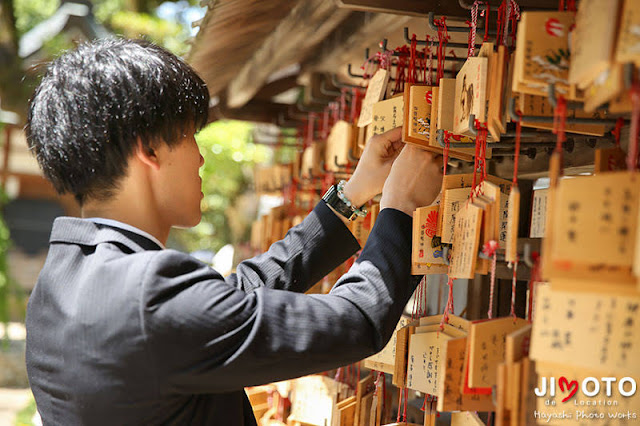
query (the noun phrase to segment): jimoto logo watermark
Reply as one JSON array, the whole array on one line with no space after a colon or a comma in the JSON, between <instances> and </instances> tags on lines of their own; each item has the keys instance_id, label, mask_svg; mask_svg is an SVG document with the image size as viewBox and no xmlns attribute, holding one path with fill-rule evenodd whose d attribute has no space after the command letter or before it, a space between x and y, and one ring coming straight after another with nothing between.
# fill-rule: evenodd
<instances>
[{"instance_id":1,"label":"jimoto logo watermark","mask_svg":"<svg viewBox=\"0 0 640 426\"><path fill-rule=\"evenodd\" d=\"M637 384L633 377L587 377L580 381L574 379L570 380L564 376L558 377L540 377L539 385L534 389L535 395L540 398L544 398L544 408L541 401L537 405L538 409L533 414L535 419L540 419L547 422L562 420L580 420L597 419L622 420L637 419L639 415L630 408L636 404L630 404L629 398L636 396ZM570 404L576 407L575 411L568 409Z\"/></svg>"},{"instance_id":2,"label":"jimoto logo watermark","mask_svg":"<svg viewBox=\"0 0 640 426\"><path fill-rule=\"evenodd\" d=\"M563 404L574 397L580 388L584 396L590 397L594 397L599 395L602 390L607 397L613 397L615 388L617 391L618 395L625 397L633 396L636 392L637 386L636 381L630 377L625 377L619 380L615 377L603 377L599 379L592 377L585 378L580 387L577 380L569 381L566 377L562 376L556 381L556 377L542 377L540 386L536 387L534 391L537 397L544 397L546 396L555 397L557 388L563 393L568 392L567 396L562 399Z\"/></svg>"}]
</instances>

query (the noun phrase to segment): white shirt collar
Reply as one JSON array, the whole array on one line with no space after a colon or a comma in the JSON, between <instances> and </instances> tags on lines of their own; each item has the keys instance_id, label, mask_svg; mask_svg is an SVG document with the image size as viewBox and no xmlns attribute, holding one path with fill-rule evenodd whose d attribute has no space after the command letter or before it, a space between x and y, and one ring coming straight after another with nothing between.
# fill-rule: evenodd
<instances>
[{"instance_id":1,"label":"white shirt collar","mask_svg":"<svg viewBox=\"0 0 640 426\"><path fill-rule=\"evenodd\" d=\"M157 238L150 234L140 229L125 223L116 220L96 217L91 218L86 218L84 219L98 224L102 224L126 230L137 234L145 237L151 240L157 244L163 249L167 249Z\"/></svg>"}]
</instances>

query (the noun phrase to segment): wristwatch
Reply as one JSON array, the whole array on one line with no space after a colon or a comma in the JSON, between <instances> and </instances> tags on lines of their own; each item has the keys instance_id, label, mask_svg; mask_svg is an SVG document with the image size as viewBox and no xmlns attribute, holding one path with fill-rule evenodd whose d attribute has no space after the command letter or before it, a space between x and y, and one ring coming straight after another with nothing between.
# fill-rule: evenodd
<instances>
[{"instance_id":1,"label":"wristwatch","mask_svg":"<svg viewBox=\"0 0 640 426\"><path fill-rule=\"evenodd\" d=\"M346 181L342 180L336 185L332 185L327 191L322 198L325 203L330 206L340 214L350 221L355 219L357 217L365 217L368 213L367 209L364 206L356 207L346 197L343 191Z\"/></svg>"}]
</instances>

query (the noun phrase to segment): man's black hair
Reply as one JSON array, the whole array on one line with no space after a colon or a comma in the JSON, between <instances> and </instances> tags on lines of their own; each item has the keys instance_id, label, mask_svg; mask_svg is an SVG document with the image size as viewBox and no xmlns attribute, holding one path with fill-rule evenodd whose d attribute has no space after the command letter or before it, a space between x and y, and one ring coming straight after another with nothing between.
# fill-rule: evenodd
<instances>
[{"instance_id":1,"label":"man's black hair","mask_svg":"<svg viewBox=\"0 0 640 426\"><path fill-rule=\"evenodd\" d=\"M45 176L59 193L71 192L81 205L88 198L104 200L112 196L121 178L125 176L128 160L136 148L138 137L145 148L150 148L157 140L173 146L181 141L181 136L190 130L199 130L207 124L208 116L209 94L205 83L190 66L168 51L147 41L110 38L80 45L76 50L64 54L51 63L31 100L25 130L29 147L34 153Z\"/></svg>"}]
</instances>

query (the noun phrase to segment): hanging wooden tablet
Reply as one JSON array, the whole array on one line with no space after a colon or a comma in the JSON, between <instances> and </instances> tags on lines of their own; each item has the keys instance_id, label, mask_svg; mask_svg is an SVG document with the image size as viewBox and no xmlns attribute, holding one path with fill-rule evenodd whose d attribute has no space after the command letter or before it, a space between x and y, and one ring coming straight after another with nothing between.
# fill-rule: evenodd
<instances>
[{"instance_id":1,"label":"hanging wooden tablet","mask_svg":"<svg viewBox=\"0 0 640 426\"><path fill-rule=\"evenodd\" d=\"M456 218L456 215L462 208L469 198L471 191L470 186L465 188L451 189L444 192L442 205L443 213L443 224L441 238L442 243L453 244Z\"/></svg>"},{"instance_id":2,"label":"hanging wooden tablet","mask_svg":"<svg viewBox=\"0 0 640 426\"><path fill-rule=\"evenodd\" d=\"M393 374L395 366L397 339L397 335L398 331L407 325L412 320L407 316L402 316L399 321L390 340L381 351L376 354L369 357L364 360L364 366L373 370L381 371L389 374Z\"/></svg>"},{"instance_id":3,"label":"hanging wooden tablet","mask_svg":"<svg viewBox=\"0 0 640 426\"><path fill-rule=\"evenodd\" d=\"M332 420L333 416L338 414L335 411L336 399L340 386L347 386L336 382L328 377L316 375L310 375L295 380L293 385L291 414L289 420L307 424L318 425L332 424Z\"/></svg>"},{"instance_id":4,"label":"hanging wooden tablet","mask_svg":"<svg viewBox=\"0 0 640 426\"><path fill-rule=\"evenodd\" d=\"M528 115L538 116L553 117L554 110L549 101L547 96L542 96L523 94L519 96L519 106L520 110L525 117ZM603 136L606 129L605 125L594 124L571 124L567 123L565 129L569 133L573 133L597 136ZM569 109L567 112L567 118L605 118L603 113L597 112L587 113L581 110ZM531 121L524 119L521 126L547 130L553 130L553 122L548 123Z\"/></svg>"},{"instance_id":5,"label":"hanging wooden tablet","mask_svg":"<svg viewBox=\"0 0 640 426\"><path fill-rule=\"evenodd\" d=\"M441 363L441 355L443 343L452 338L444 333L436 332L429 332L427 333L416 333L411 335L409 341L408 354L407 377L406 386L411 389L434 395L438 393L438 376Z\"/></svg>"},{"instance_id":6,"label":"hanging wooden tablet","mask_svg":"<svg viewBox=\"0 0 640 426\"><path fill-rule=\"evenodd\" d=\"M441 356L442 360L441 364L442 370L439 379L437 406L437 411L458 411L462 410L475 411L494 411L494 405L490 394L486 395L477 394L471 395L462 393L461 388L463 380L463 374L467 345L467 338L455 338L447 341L443 348Z\"/></svg>"},{"instance_id":7,"label":"hanging wooden tablet","mask_svg":"<svg viewBox=\"0 0 640 426\"><path fill-rule=\"evenodd\" d=\"M507 224L506 229L505 258L506 262L516 262L518 257L517 246L519 223L520 192L517 185L512 187L509 196L508 203Z\"/></svg>"},{"instance_id":8,"label":"hanging wooden tablet","mask_svg":"<svg viewBox=\"0 0 640 426\"><path fill-rule=\"evenodd\" d=\"M414 275L433 275L446 274L448 270L448 265L442 264L428 264L412 263L411 274Z\"/></svg>"},{"instance_id":9,"label":"hanging wooden tablet","mask_svg":"<svg viewBox=\"0 0 640 426\"><path fill-rule=\"evenodd\" d=\"M480 240L480 232L482 221L482 209L470 203L464 203L460 210L456 215L450 270L450 276L456 278L473 278L475 273Z\"/></svg>"},{"instance_id":10,"label":"hanging wooden tablet","mask_svg":"<svg viewBox=\"0 0 640 426\"><path fill-rule=\"evenodd\" d=\"M569 11L565 12L523 12L518 26L515 56L515 65L512 91L536 95L546 96L549 84L555 84L557 93L569 96L569 85L568 76L570 55L569 40L569 32L575 21L575 14Z\"/></svg>"},{"instance_id":11,"label":"hanging wooden tablet","mask_svg":"<svg viewBox=\"0 0 640 426\"><path fill-rule=\"evenodd\" d=\"M496 384L496 372L497 364L505 361L505 355L506 335L528 325L526 319L507 317L488 320L473 321L469 331L468 352L469 356L468 372L468 386L471 388L489 388Z\"/></svg>"},{"instance_id":12,"label":"hanging wooden tablet","mask_svg":"<svg viewBox=\"0 0 640 426\"><path fill-rule=\"evenodd\" d=\"M493 55L492 63L494 64L490 76L490 88L488 99L489 105L487 119L487 126L493 140L500 141L500 136L506 129L506 123L503 124L505 99L503 95L508 86L505 84L507 79L506 76L508 69L508 55L505 46L501 45Z\"/></svg>"},{"instance_id":13,"label":"hanging wooden tablet","mask_svg":"<svg viewBox=\"0 0 640 426\"><path fill-rule=\"evenodd\" d=\"M370 411L374 385L374 374L370 373L368 376L361 380L356 385L356 407L354 424L357 426L366 425L368 426L369 422L368 414Z\"/></svg>"},{"instance_id":14,"label":"hanging wooden tablet","mask_svg":"<svg viewBox=\"0 0 640 426\"><path fill-rule=\"evenodd\" d=\"M451 413L451 426L485 426L484 422L479 418L477 413L468 411L462 412Z\"/></svg>"},{"instance_id":15,"label":"hanging wooden tablet","mask_svg":"<svg viewBox=\"0 0 640 426\"><path fill-rule=\"evenodd\" d=\"M552 243L551 255L555 268L567 270L589 266L604 267L609 266L625 268L630 271L635 254L635 238L638 214L638 200L640 196L640 173L618 172L604 173L594 176L560 180L553 216L555 233Z\"/></svg>"},{"instance_id":16,"label":"hanging wooden tablet","mask_svg":"<svg viewBox=\"0 0 640 426\"><path fill-rule=\"evenodd\" d=\"M327 139L324 160L326 169L332 171L337 172L343 170L337 165L346 165L349 161L348 152L351 147L354 129L352 125L346 121L342 120L338 120L331 129L331 130Z\"/></svg>"},{"instance_id":17,"label":"hanging wooden tablet","mask_svg":"<svg viewBox=\"0 0 640 426\"><path fill-rule=\"evenodd\" d=\"M445 324L444 325L454 328L465 333L468 333L470 322L469 320L460 317L452 314L450 314ZM431 325L440 325L442 321L442 315L433 315L431 316L426 316L419 319L419 326L423 327ZM453 337L456 337L452 334L449 334Z\"/></svg>"},{"instance_id":18,"label":"hanging wooden tablet","mask_svg":"<svg viewBox=\"0 0 640 426\"><path fill-rule=\"evenodd\" d=\"M579 5L578 11L576 15L575 28L571 34L571 58L569 72L569 83L577 85L580 89L584 89L592 83L598 75L608 68L613 58L618 25L618 18L621 4L620 0L582 0Z\"/></svg>"},{"instance_id":19,"label":"hanging wooden tablet","mask_svg":"<svg viewBox=\"0 0 640 426\"><path fill-rule=\"evenodd\" d=\"M595 150L594 174L624 170L626 169L626 160L627 154L619 147L614 147L612 148L601 148Z\"/></svg>"},{"instance_id":20,"label":"hanging wooden tablet","mask_svg":"<svg viewBox=\"0 0 640 426\"><path fill-rule=\"evenodd\" d=\"M452 142L470 143L470 148L450 148L449 152L452 157L461 158L459 154L470 156L475 155L475 138L467 136L459 135L454 134L453 120L455 103L455 91L456 79L451 79L441 78L439 84L437 94L437 108L435 109L436 127L439 130L443 130L451 134L450 138ZM430 145L436 147L440 147L435 134L431 140ZM492 148L487 148L487 158L491 158L492 152Z\"/></svg>"},{"instance_id":21,"label":"hanging wooden tablet","mask_svg":"<svg viewBox=\"0 0 640 426\"><path fill-rule=\"evenodd\" d=\"M469 118L472 114L481 122L486 122L486 99L488 59L480 57L469 57L456 76L456 86L454 110L454 134L471 135L469 125Z\"/></svg>"},{"instance_id":22,"label":"hanging wooden tablet","mask_svg":"<svg viewBox=\"0 0 640 426\"><path fill-rule=\"evenodd\" d=\"M488 122L489 104L489 100L495 88L492 84L492 80L494 76L497 60L497 56L494 51L494 43L484 42L478 52L477 57L483 58L487 58L486 84L485 105L484 114L482 114L483 120L480 122ZM496 92L493 94L497 94L500 92Z\"/></svg>"},{"instance_id":23,"label":"hanging wooden tablet","mask_svg":"<svg viewBox=\"0 0 640 426\"><path fill-rule=\"evenodd\" d=\"M520 361L524 358L529 356L529 351L532 326L530 324L508 334L507 333L505 345L505 361L509 363L514 363Z\"/></svg>"},{"instance_id":24,"label":"hanging wooden tablet","mask_svg":"<svg viewBox=\"0 0 640 426\"><path fill-rule=\"evenodd\" d=\"M640 296L595 294L582 292L576 293L553 290L554 280L550 285L538 285L535 306L535 313L532 334L530 356L533 360L565 363L586 368L603 369L625 374L640 375L640 365L637 361L640 357L640 331L636 325L640 314Z\"/></svg>"},{"instance_id":25,"label":"hanging wooden tablet","mask_svg":"<svg viewBox=\"0 0 640 426\"><path fill-rule=\"evenodd\" d=\"M413 217L412 264L444 264L442 245L440 239L436 234L438 219L439 205L432 205L434 206L423 207L416 210Z\"/></svg>"},{"instance_id":26,"label":"hanging wooden tablet","mask_svg":"<svg viewBox=\"0 0 640 426\"><path fill-rule=\"evenodd\" d=\"M531 215L530 238L543 238L545 235L545 231L547 216L547 200L549 192L548 188L533 190Z\"/></svg>"},{"instance_id":27,"label":"hanging wooden tablet","mask_svg":"<svg viewBox=\"0 0 640 426\"><path fill-rule=\"evenodd\" d=\"M511 425L511 412L507 406L508 384L507 367L507 363L502 363L497 366L496 376L497 384L495 391L495 399L496 403L495 416L495 425L500 426Z\"/></svg>"},{"instance_id":28,"label":"hanging wooden tablet","mask_svg":"<svg viewBox=\"0 0 640 426\"><path fill-rule=\"evenodd\" d=\"M590 85L585 88L584 97L584 111L588 112L592 112L604 104L618 97L624 91L623 72L623 64L611 63L607 68L597 75Z\"/></svg>"},{"instance_id":29,"label":"hanging wooden tablet","mask_svg":"<svg viewBox=\"0 0 640 426\"><path fill-rule=\"evenodd\" d=\"M389 71L380 68L371 78L368 85L365 96L362 102L360 115L358 122L358 127L363 127L371 123L373 118L372 111L373 105L383 99L385 94L389 78Z\"/></svg>"},{"instance_id":30,"label":"hanging wooden tablet","mask_svg":"<svg viewBox=\"0 0 640 426\"><path fill-rule=\"evenodd\" d=\"M640 24L640 3L636 0L623 0L623 3L621 16L617 43L616 47L615 58L616 62L623 63L633 62L636 66L640 66L640 33L637 28Z\"/></svg>"},{"instance_id":31,"label":"hanging wooden tablet","mask_svg":"<svg viewBox=\"0 0 640 426\"><path fill-rule=\"evenodd\" d=\"M339 416L337 426L352 426L354 425L356 410L356 396L352 396L341 401L337 404L338 416Z\"/></svg>"},{"instance_id":32,"label":"hanging wooden tablet","mask_svg":"<svg viewBox=\"0 0 640 426\"><path fill-rule=\"evenodd\" d=\"M432 95L433 87L422 85L411 85L407 84L405 90L405 121L403 140L409 142L423 146L428 146L431 133L436 128L431 123Z\"/></svg>"},{"instance_id":33,"label":"hanging wooden tablet","mask_svg":"<svg viewBox=\"0 0 640 426\"><path fill-rule=\"evenodd\" d=\"M416 321L412 321L397 331L395 350L395 362L392 380L393 385L401 388L406 387L408 359L408 351L410 336L414 333L415 329Z\"/></svg>"},{"instance_id":34,"label":"hanging wooden tablet","mask_svg":"<svg viewBox=\"0 0 640 426\"><path fill-rule=\"evenodd\" d=\"M380 134L398 127L402 126L404 122L404 98L401 96L397 96L386 100L375 103L372 108L372 134Z\"/></svg>"}]
</instances>

